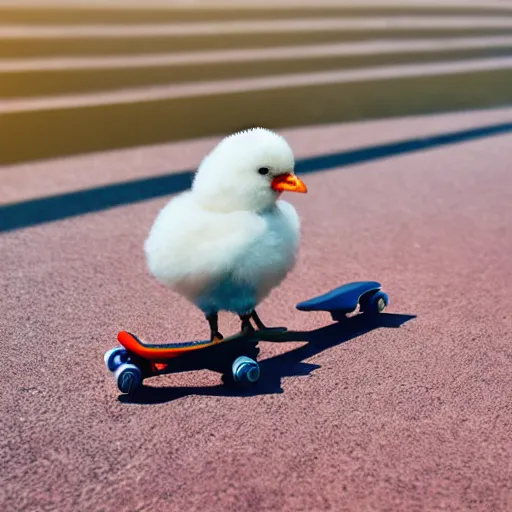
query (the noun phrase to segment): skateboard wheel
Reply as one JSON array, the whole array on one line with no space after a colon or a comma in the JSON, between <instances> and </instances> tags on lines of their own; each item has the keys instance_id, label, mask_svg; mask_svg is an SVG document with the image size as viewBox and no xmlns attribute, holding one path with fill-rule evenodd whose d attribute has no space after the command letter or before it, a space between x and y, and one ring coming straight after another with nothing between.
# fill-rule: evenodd
<instances>
[{"instance_id":1,"label":"skateboard wheel","mask_svg":"<svg viewBox=\"0 0 512 512\"><path fill-rule=\"evenodd\" d=\"M121 347L117 347L112 349L111 349L104 354L104 361L107 368L110 372L114 372L119 366L127 361L127 350Z\"/></svg>"},{"instance_id":2,"label":"skateboard wheel","mask_svg":"<svg viewBox=\"0 0 512 512\"><path fill-rule=\"evenodd\" d=\"M383 291L379 291L372 295L362 309L364 313L371 314L378 314L382 312L386 308L389 303L389 298L387 294Z\"/></svg>"},{"instance_id":3,"label":"skateboard wheel","mask_svg":"<svg viewBox=\"0 0 512 512\"><path fill-rule=\"evenodd\" d=\"M119 366L115 372L116 381L119 390L123 393L129 394L136 390L141 385L142 381L142 376L141 372L139 368L133 364L125 363Z\"/></svg>"},{"instance_id":4,"label":"skateboard wheel","mask_svg":"<svg viewBox=\"0 0 512 512\"><path fill-rule=\"evenodd\" d=\"M241 356L234 361L232 365L232 372L233 378L235 382L252 384L258 381L260 376L260 369L258 363L252 359L246 356Z\"/></svg>"}]
</instances>

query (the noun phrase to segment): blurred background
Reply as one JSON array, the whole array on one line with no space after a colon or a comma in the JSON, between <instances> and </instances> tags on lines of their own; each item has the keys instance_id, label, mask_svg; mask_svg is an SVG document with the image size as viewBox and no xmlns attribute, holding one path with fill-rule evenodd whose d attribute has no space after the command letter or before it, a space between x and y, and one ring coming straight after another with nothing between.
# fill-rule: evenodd
<instances>
[{"instance_id":1,"label":"blurred background","mask_svg":"<svg viewBox=\"0 0 512 512\"><path fill-rule=\"evenodd\" d=\"M512 3L505 1L373 1L323 0L303 2L288 0L189 1L77 0L46 1L0 0L0 165L223 134L252 125L279 128L507 105L512 100Z\"/></svg>"}]
</instances>

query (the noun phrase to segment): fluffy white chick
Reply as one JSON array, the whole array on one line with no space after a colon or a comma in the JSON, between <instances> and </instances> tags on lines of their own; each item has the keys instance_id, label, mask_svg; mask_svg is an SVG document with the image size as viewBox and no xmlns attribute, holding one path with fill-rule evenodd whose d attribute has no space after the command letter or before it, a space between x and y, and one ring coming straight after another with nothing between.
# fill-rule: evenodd
<instances>
[{"instance_id":1,"label":"fluffy white chick","mask_svg":"<svg viewBox=\"0 0 512 512\"><path fill-rule=\"evenodd\" d=\"M144 244L144 250L148 268L156 279L171 290L183 296L201 309L209 323L212 342L223 338L218 329L218 312L227 311L237 314L242 322L242 332L252 331L251 318L259 329L266 328L254 310L284 279L295 264L300 240L300 219L294 207L279 198L284 191L307 192L306 186L294 173L294 157L292 149L284 138L267 129L255 128L235 133L225 138L204 158L195 175L191 189L171 199L159 213Z\"/></svg>"}]
</instances>

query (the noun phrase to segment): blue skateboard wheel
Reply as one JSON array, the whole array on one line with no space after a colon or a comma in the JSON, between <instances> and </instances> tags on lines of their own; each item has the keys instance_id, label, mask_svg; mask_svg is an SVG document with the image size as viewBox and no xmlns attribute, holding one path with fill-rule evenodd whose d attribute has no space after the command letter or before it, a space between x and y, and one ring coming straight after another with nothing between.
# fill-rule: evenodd
<instances>
[{"instance_id":1,"label":"blue skateboard wheel","mask_svg":"<svg viewBox=\"0 0 512 512\"><path fill-rule=\"evenodd\" d=\"M372 295L366 300L361 304L361 312L368 314L379 314L388 306L389 302L389 298L387 294L383 291L379 291Z\"/></svg>"},{"instance_id":2,"label":"blue skateboard wheel","mask_svg":"<svg viewBox=\"0 0 512 512\"><path fill-rule=\"evenodd\" d=\"M257 362L245 356L241 356L234 361L232 365L232 371L233 379L237 382L244 383L248 383L252 384L258 381L260 376L260 370L259 366Z\"/></svg>"},{"instance_id":3,"label":"blue skateboard wheel","mask_svg":"<svg viewBox=\"0 0 512 512\"><path fill-rule=\"evenodd\" d=\"M115 373L117 385L119 390L123 393L129 394L139 388L142 382L142 376L141 372L139 368L133 364L125 363L118 367Z\"/></svg>"},{"instance_id":4,"label":"blue skateboard wheel","mask_svg":"<svg viewBox=\"0 0 512 512\"><path fill-rule=\"evenodd\" d=\"M115 372L119 366L127 361L128 357L127 351L122 347L118 347L111 349L104 354L104 361L107 368L110 372Z\"/></svg>"}]
</instances>

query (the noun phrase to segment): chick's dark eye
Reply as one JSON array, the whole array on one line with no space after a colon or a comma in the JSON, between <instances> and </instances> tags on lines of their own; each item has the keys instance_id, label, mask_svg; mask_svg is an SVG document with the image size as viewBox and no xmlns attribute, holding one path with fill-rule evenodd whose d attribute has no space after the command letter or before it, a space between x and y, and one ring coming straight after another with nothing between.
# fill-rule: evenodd
<instances>
[{"instance_id":1,"label":"chick's dark eye","mask_svg":"<svg viewBox=\"0 0 512 512\"><path fill-rule=\"evenodd\" d=\"M265 167L261 167L263 168L259 168L258 173L259 171L259 174L263 175L267 175L269 173L269 169Z\"/></svg>"}]
</instances>

